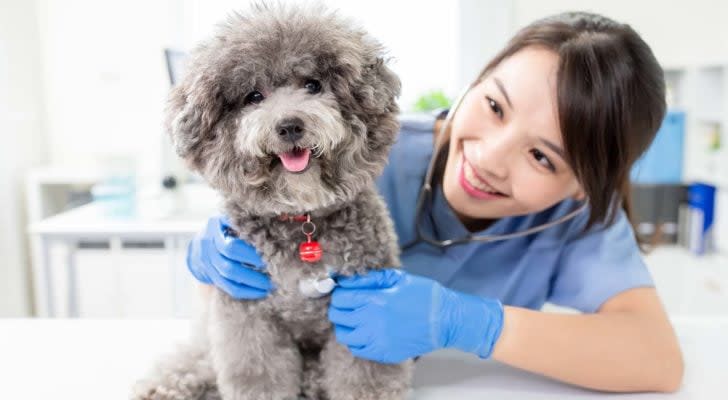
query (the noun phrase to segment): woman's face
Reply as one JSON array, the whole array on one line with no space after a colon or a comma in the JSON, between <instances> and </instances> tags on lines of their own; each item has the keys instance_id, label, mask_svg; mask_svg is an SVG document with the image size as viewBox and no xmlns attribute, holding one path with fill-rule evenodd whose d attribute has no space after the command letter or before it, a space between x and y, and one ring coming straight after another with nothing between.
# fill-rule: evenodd
<instances>
[{"instance_id":1,"label":"woman's face","mask_svg":"<svg viewBox=\"0 0 728 400\"><path fill-rule=\"evenodd\" d=\"M556 86L558 55L546 49L529 47L504 60L482 81L465 96L452 121L449 152L444 174L443 190L447 200L461 220L492 219L541 211L569 197L583 200L583 192L573 172L565 160L563 142L558 120Z\"/></svg>"}]
</instances>

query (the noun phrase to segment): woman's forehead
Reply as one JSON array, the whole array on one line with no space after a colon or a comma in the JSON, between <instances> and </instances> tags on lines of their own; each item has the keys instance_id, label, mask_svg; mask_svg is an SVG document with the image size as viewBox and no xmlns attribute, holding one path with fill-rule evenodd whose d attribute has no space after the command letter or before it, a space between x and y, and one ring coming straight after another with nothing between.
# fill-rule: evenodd
<instances>
[{"instance_id":1,"label":"woman's forehead","mask_svg":"<svg viewBox=\"0 0 728 400\"><path fill-rule=\"evenodd\" d=\"M509 93L513 92L513 96L520 95L526 100L533 98L537 94L544 96L550 95L555 96L556 90L556 81L559 61L559 57L554 51L536 47L527 47L507 58L497 65L489 76L498 80L505 86Z\"/></svg>"}]
</instances>

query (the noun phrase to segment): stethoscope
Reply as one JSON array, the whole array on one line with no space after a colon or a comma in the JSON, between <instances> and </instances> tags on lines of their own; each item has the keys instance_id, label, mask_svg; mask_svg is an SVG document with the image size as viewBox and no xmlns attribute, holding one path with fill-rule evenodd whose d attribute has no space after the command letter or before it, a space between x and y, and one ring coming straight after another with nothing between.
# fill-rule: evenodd
<instances>
[{"instance_id":1,"label":"stethoscope","mask_svg":"<svg viewBox=\"0 0 728 400\"><path fill-rule=\"evenodd\" d=\"M439 153L439 150L431 158L424 181L418 196L415 212L415 239L401 246L401 250L405 250L419 243L424 242L441 249L455 245L475 242L486 243L527 236L547 229L573 218L587 209L589 201L585 201L579 207L558 219L534 227L511 233L481 236L471 235L459 238L440 240L427 236L424 232L422 225L422 214L425 204L432 204L433 176ZM440 149L447 130L453 118L463 99L467 94L477 83L477 80L467 88L457 99L449 111L439 131L434 148Z\"/></svg>"}]
</instances>

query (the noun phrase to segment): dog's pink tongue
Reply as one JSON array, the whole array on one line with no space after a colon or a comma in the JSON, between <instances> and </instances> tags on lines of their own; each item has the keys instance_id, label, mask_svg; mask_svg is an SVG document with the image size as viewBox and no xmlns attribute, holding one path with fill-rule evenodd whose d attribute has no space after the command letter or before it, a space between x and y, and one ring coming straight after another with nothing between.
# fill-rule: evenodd
<instances>
[{"instance_id":1,"label":"dog's pink tongue","mask_svg":"<svg viewBox=\"0 0 728 400\"><path fill-rule=\"evenodd\" d=\"M291 172L299 172L305 169L308 164L310 156L310 149L306 148L307 149L296 150L284 153L279 154L279 156L285 169Z\"/></svg>"}]
</instances>

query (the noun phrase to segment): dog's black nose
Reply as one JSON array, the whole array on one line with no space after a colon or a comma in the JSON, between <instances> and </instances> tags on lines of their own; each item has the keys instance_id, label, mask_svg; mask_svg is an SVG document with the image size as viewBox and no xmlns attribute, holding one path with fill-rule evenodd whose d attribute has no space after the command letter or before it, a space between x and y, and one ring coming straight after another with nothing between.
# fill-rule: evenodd
<instances>
[{"instance_id":1,"label":"dog's black nose","mask_svg":"<svg viewBox=\"0 0 728 400\"><path fill-rule=\"evenodd\" d=\"M289 118L283 120L278 124L277 129L279 135L282 139L287 141L294 142L300 140L303 135L304 131L304 123L301 119L297 117Z\"/></svg>"}]
</instances>

